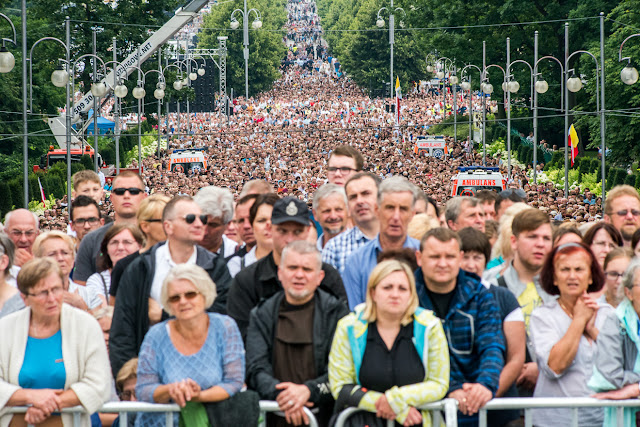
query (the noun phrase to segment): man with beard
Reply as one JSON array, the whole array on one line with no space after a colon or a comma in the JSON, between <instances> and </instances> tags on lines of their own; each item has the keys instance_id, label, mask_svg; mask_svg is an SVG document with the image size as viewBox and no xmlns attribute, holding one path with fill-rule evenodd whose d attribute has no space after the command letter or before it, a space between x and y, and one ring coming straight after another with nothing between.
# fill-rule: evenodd
<instances>
[{"instance_id":1,"label":"man with beard","mask_svg":"<svg viewBox=\"0 0 640 427\"><path fill-rule=\"evenodd\" d=\"M640 226L640 197L636 189L628 185L621 185L613 188L608 194L605 202L604 213L604 218L605 222L612 224L621 234L623 238L625 247L630 247L633 234Z\"/></svg>"},{"instance_id":2,"label":"man with beard","mask_svg":"<svg viewBox=\"0 0 640 427\"><path fill-rule=\"evenodd\" d=\"M319 223L323 232L317 241L317 247L320 252L331 239L344 231L346 227L348 215L347 214L347 200L344 188L338 185L329 183L322 186L315 193L313 199L313 215Z\"/></svg>"}]
</instances>

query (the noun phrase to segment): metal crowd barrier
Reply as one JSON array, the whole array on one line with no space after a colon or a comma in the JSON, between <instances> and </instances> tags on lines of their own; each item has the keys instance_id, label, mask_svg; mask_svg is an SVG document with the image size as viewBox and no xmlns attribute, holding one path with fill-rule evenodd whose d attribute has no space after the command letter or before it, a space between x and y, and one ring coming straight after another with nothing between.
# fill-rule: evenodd
<instances>
[{"instance_id":1,"label":"metal crowd barrier","mask_svg":"<svg viewBox=\"0 0 640 427\"><path fill-rule=\"evenodd\" d=\"M443 400L425 405L419 408L421 410L431 411L433 416L433 426L440 426L442 421L441 411L444 411L445 415L445 423L446 427L457 427L457 401L454 399L443 399ZM334 427L343 427L348 418L359 411L363 411L363 409L357 408L347 408L340 413ZM393 427L395 420L387 420L387 427Z\"/></svg>"},{"instance_id":2,"label":"metal crowd barrier","mask_svg":"<svg viewBox=\"0 0 640 427\"><path fill-rule=\"evenodd\" d=\"M500 398L489 401L479 412L479 427L487 427L487 410L494 410L517 409L524 409L525 419L525 427L533 427L532 413L532 409L545 408L567 408L571 410L572 414L572 418L571 427L578 427L578 412L580 408L593 407L616 407L616 426L623 427L623 408L628 407L640 407L640 399L618 400L603 400L587 397L566 397L562 398Z\"/></svg>"},{"instance_id":3,"label":"metal crowd barrier","mask_svg":"<svg viewBox=\"0 0 640 427\"><path fill-rule=\"evenodd\" d=\"M110 402L103 405L98 412L103 413L118 413L120 417L120 425L124 427L128 426L128 414L132 412L160 412L165 413L167 427L174 427L173 414L180 411L180 407L176 404L156 404L141 402ZM81 416L84 412L84 408L79 406L62 409L61 413L71 413L73 416L73 427L85 427L81 425ZM263 414L269 412L279 412L280 409L276 401L260 401L260 412ZM319 427L316 418L309 408L305 407L303 408L309 419L310 422L309 427ZM29 407L11 407L7 409L6 413L11 414L25 413Z\"/></svg>"}]
</instances>

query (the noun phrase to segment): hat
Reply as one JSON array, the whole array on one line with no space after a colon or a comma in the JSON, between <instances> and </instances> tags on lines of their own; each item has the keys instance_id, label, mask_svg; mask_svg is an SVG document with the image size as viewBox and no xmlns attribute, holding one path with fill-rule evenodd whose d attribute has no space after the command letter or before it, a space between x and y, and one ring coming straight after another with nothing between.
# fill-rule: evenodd
<instances>
[{"instance_id":1,"label":"hat","mask_svg":"<svg viewBox=\"0 0 640 427\"><path fill-rule=\"evenodd\" d=\"M272 217L271 220L272 224L281 224L285 222L293 221L306 226L310 225L310 212L306 204L298 198L292 197L284 197L276 202L273 207Z\"/></svg>"}]
</instances>

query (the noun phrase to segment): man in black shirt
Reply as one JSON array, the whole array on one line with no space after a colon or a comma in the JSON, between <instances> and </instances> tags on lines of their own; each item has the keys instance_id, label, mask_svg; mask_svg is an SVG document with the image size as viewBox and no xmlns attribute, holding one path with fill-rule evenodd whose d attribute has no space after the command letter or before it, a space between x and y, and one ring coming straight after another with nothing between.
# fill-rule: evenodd
<instances>
[{"instance_id":1,"label":"man in black shirt","mask_svg":"<svg viewBox=\"0 0 640 427\"><path fill-rule=\"evenodd\" d=\"M284 248L278 270L278 275L283 289L261 303L251 311L250 321L247 333L247 384L260 394L261 399L276 400L286 417L286 423L281 419L273 419L269 425L308 424L308 420L303 410L304 406L320 407L319 417L330 414L333 403L328 384L328 357L333 336L338 320L349 313L345 302L318 288L326 273L322 270L321 254L312 243L298 240L291 243ZM320 419L321 425L325 425L327 420Z\"/></svg>"},{"instance_id":2,"label":"man in black shirt","mask_svg":"<svg viewBox=\"0 0 640 427\"><path fill-rule=\"evenodd\" d=\"M305 203L295 197L286 197L277 201L274 206L272 216L272 228L273 250L270 254L242 270L235 277L229 292L227 303L227 313L236 321L245 342L250 311L256 306L261 299L268 298L283 288L276 273L281 261L282 252L285 246L294 241L306 239L310 228L310 211ZM346 295L340 275L332 266L322 262L324 277L321 281L320 288L336 297L346 301Z\"/></svg>"}]
</instances>

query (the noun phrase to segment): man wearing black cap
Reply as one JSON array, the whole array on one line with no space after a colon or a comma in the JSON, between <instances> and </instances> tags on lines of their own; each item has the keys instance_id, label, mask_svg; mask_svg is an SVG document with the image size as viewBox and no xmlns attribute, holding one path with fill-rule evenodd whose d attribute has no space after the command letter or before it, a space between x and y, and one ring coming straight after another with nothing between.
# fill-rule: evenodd
<instances>
[{"instance_id":1,"label":"man wearing black cap","mask_svg":"<svg viewBox=\"0 0 640 427\"><path fill-rule=\"evenodd\" d=\"M272 229L273 251L265 257L242 270L235 276L228 295L227 306L228 313L236 322L244 339L246 339L250 311L256 306L261 299L270 297L283 288L277 276L277 270L284 247L293 241L306 239L310 228L310 212L305 202L293 197L286 197L277 201L273 207L272 220ZM324 277L320 284L321 289L339 298L346 300L346 295L341 278L337 270L328 264L322 263Z\"/></svg>"}]
</instances>

